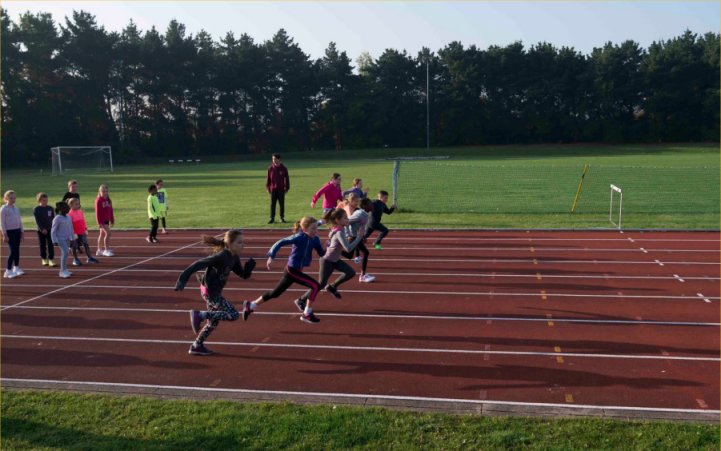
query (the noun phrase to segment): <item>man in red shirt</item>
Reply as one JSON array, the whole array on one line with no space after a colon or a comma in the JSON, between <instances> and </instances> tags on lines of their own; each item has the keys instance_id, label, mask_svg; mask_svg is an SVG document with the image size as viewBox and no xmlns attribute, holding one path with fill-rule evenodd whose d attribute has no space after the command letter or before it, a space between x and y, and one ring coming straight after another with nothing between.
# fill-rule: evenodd
<instances>
[{"instance_id":1,"label":"man in red shirt","mask_svg":"<svg viewBox=\"0 0 721 451\"><path fill-rule=\"evenodd\" d=\"M285 224L284 213L284 204L285 194L290 190L290 182L287 168L281 163L280 154L272 154L272 164L269 166L267 175L266 188L271 197L270 212L270 219L268 223L271 224L275 222L276 203L279 203L280 209L280 222Z\"/></svg>"}]
</instances>

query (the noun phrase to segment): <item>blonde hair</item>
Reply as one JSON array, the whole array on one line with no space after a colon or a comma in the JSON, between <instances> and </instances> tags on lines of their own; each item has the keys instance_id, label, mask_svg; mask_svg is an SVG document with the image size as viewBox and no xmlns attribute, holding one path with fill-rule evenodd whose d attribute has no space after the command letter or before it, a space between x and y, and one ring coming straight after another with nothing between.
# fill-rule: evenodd
<instances>
[{"instance_id":1,"label":"blonde hair","mask_svg":"<svg viewBox=\"0 0 721 451\"><path fill-rule=\"evenodd\" d=\"M4 195L3 199L6 201L8 200L9 195L14 194L15 194L15 191L13 190L9 190L5 192Z\"/></svg>"},{"instance_id":2,"label":"blonde hair","mask_svg":"<svg viewBox=\"0 0 721 451\"><path fill-rule=\"evenodd\" d=\"M103 188L106 190L108 190L108 186L106 184L102 184L99 186L98 193L97 197L101 197L102 196L102 192Z\"/></svg>"},{"instance_id":3,"label":"blonde hair","mask_svg":"<svg viewBox=\"0 0 721 451\"><path fill-rule=\"evenodd\" d=\"M219 239L213 236L205 235L201 236L201 241L206 245L213 247L213 252L219 252L224 249L229 248L236 239L243 234L242 230L238 229L232 229L227 231L226 231L222 239Z\"/></svg>"},{"instance_id":4,"label":"blonde hair","mask_svg":"<svg viewBox=\"0 0 721 451\"><path fill-rule=\"evenodd\" d=\"M78 183L77 180L72 180L68 181L68 187L71 187L69 186L74 185Z\"/></svg>"},{"instance_id":5,"label":"blonde hair","mask_svg":"<svg viewBox=\"0 0 721 451\"><path fill-rule=\"evenodd\" d=\"M317 220L314 218L309 216L307 217L303 217L293 225L293 233L297 233L301 230L307 228L314 223L317 223Z\"/></svg>"},{"instance_id":6,"label":"blonde hair","mask_svg":"<svg viewBox=\"0 0 721 451\"><path fill-rule=\"evenodd\" d=\"M67 198L67 203L71 209L73 205L77 203L78 204L80 203L78 199L76 198L69 198L68 200Z\"/></svg>"},{"instance_id":7,"label":"blonde hair","mask_svg":"<svg viewBox=\"0 0 721 451\"><path fill-rule=\"evenodd\" d=\"M356 199L360 199L360 196L356 193L349 193L346 198L349 204Z\"/></svg>"},{"instance_id":8,"label":"blonde hair","mask_svg":"<svg viewBox=\"0 0 721 451\"><path fill-rule=\"evenodd\" d=\"M357 186L361 181L362 183L362 179L360 178L354 178L352 184L354 185L352 186Z\"/></svg>"}]
</instances>

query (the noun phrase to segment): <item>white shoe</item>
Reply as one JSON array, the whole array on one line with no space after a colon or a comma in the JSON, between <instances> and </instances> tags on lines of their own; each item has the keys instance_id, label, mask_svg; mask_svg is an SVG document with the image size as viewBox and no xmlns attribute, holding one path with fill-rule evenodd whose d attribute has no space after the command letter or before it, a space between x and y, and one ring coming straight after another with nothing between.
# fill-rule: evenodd
<instances>
[{"instance_id":1,"label":"white shoe","mask_svg":"<svg viewBox=\"0 0 721 451\"><path fill-rule=\"evenodd\" d=\"M68 271L60 271L59 273L59 277L62 278L69 278L71 275L72 274Z\"/></svg>"},{"instance_id":2,"label":"white shoe","mask_svg":"<svg viewBox=\"0 0 721 451\"><path fill-rule=\"evenodd\" d=\"M103 251L99 249L96 252L96 256L102 256L104 255L104 251Z\"/></svg>"},{"instance_id":3,"label":"white shoe","mask_svg":"<svg viewBox=\"0 0 721 451\"><path fill-rule=\"evenodd\" d=\"M353 259L353 262L356 264L360 264L362 261L362 257L358 256Z\"/></svg>"},{"instance_id":4,"label":"white shoe","mask_svg":"<svg viewBox=\"0 0 721 451\"><path fill-rule=\"evenodd\" d=\"M375 279L375 277L369 274L364 274L359 277L359 282L368 283L373 282Z\"/></svg>"},{"instance_id":5,"label":"white shoe","mask_svg":"<svg viewBox=\"0 0 721 451\"><path fill-rule=\"evenodd\" d=\"M11 279L16 277L16 274L11 270L6 270L3 277L6 278Z\"/></svg>"},{"instance_id":6,"label":"white shoe","mask_svg":"<svg viewBox=\"0 0 721 451\"><path fill-rule=\"evenodd\" d=\"M111 257L115 255L114 254L111 250L107 249L101 253L103 254L102 255L107 257Z\"/></svg>"},{"instance_id":7,"label":"white shoe","mask_svg":"<svg viewBox=\"0 0 721 451\"><path fill-rule=\"evenodd\" d=\"M25 273L19 266L15 266L13 269L13 271L16 276L20 276L25 274Z\"/></svg>"}]
</instances>

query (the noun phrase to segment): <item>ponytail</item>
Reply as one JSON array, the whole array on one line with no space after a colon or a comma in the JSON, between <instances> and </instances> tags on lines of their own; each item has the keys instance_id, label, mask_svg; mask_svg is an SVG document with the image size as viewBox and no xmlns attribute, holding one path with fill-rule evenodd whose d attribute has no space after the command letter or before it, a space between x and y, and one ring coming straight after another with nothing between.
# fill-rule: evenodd
<instances>
[{"instance_id":1,"label":"ponytail","mask_svg":"<svg viewBox=\"0 0 721 451\"><path fill-rule=\"evenodd\" d=\"M202 243L213 248L213 252L217 253L227 248L236 240L238 236L242 235L242 231L238 229L232 229L225 232L223 239L219 239L213 236L203 235L201 238Z\"/></svg>"},{"instance_id":2,"label":"ponytail","mask_svg":"<svg viewBox=\"0 0 721 451\"><path fill-rule=\"evenodd\" d=\"M304 217L297 221L296 221L293 227L293 233L297 233L303 229L308 228L311 224L316 223L318 223L316 219L312 217Z\"/></svg>"},{"instance_id":3,"label":"ponytail","mask_svg":"<svg viewBox=\"0 0 721 451\"><path fill-rule=\"evenodd\" d=\"M330 210L323 216L323 220L327 223L330 223L337 226L339 220L347 215L346 211L342 208L335 208L337 209Z\"/></svg>"}]
</instances>

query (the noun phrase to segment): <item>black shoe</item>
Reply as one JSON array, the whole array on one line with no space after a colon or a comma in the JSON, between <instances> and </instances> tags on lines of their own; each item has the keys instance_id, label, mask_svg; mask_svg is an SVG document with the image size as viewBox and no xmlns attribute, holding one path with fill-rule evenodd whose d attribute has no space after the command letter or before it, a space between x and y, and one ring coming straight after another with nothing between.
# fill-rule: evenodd
<instances>
[{"instance_id":1,"label":"black shoe","mask_svg":"<svg viewBox=\"0 0 721 451\"><path fill-rule=\"evenodd\" d=\"M275 221L272 217L268 222L268 224L273 224Z\"/></svg>"},{"instance_id":2,"label":"black shoe","mask_svg":"<svg viewBox=\"0 0 721 451\"><path fill-rule=\"evenodd\" d=\"M156 237L152 237L152 242L155 243L159 243L159 241Z\"/></svg>"},{"instance_id":3,"label":"black shoe","mask_svg":"<svg viewBox=\"0 0 721 451\"><path fill-rule=\"evenodd\" d=\"M331 285L327 285L325 289L326 291L332 295L337 299L341 299L341 295L337 290L336 288Z\"/></svg>"},{"instance_id":4,"label":"black shoe","mask_svg":"<svg viewBox=\"0 0 721 451\"><path fill-rule=\"evenodd\" d=\"M199 311L191 310L190 312L190 316L191 326L193 331L196 335L199 333L202 320L201 315Z\"/></svg>"},{"instance_id":5,"label":"black shoe","mask_svg":"<svg viewBox=\"0 0 721 451\"><path fill-rule=\"evenodd\" d=\"M309 323L319 323L320 321L312 312L308 314L303 314L300 318L301 321Z\"/></svg>"},{"instance_id":6,"label":"black shoe","mask_svg":"<svg viewBox=\"0 0 721 451\"><path fill-rule=\"evenodd\" d=\"M250 307L250 302L248 301L243 301L242 316L244 321L247 321L248 317L253 313L253 311Z\"/></svg>"},{"instance_id":7,"label":"black shoe","mask_svg":"<svg viewBox=\"0 0 721 451\"><path fill-rule=\"evenodd\" d=\"M299 298L294 301L294 302L298 309L302 312L306 311L305 310L306 305L307 301L301 298Z\"/></svg>"},{"instance_id":8,"label":"black shoe","mask_svg":"<svg viewBox=\"0 0 721 451\"><path fill-rule=\"evenodd\" d=\"M282 223L286 223L285 219L281 217L280 222Z\"/></svg>"},{"instance_id":9,"label":"black shoe","mask_svg":"<svg viewBox=\"0 0 721 451\"><path fill-rule=\"evenodd\" d=\"M198 346L192 345L191 346L188 352L188 353L192 355L207 356L213 355L214 353L213 351L207 348L203 345L202 344Z\"/></svg>"}]
</instances>

